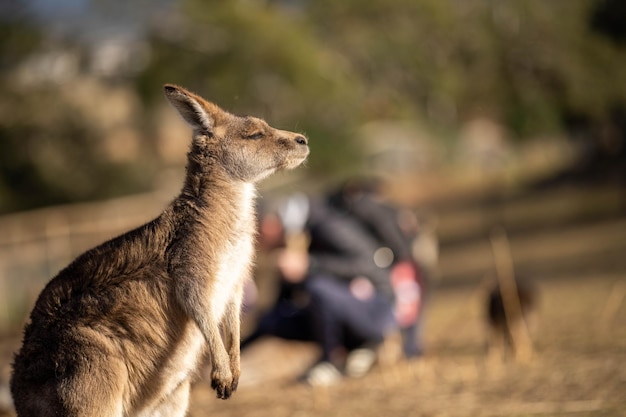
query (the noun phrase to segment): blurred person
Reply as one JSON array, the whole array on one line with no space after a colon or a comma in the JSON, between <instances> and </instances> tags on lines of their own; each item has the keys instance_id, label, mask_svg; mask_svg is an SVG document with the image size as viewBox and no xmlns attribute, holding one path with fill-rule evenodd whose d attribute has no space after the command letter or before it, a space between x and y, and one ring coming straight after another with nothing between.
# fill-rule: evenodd
<instances>
[{"instance_id":1,"label":"blurred person","mask_svg":"<svg viewBox=\"0 0 626 417\"><path fill-rule=\"evenodd\" d=\"M273 308L261 319L255 332L242 342L242 349L261 336L270 335L293 340L315 341L321 349L321 356L314 366L303 376L303 380L313 385L324 385L338 382L347 363L347 353L363 346L374 347L381 343L387 334L396 327L393 315L393 302L394 296L387 271L375 265L373 258L378 246L376 242L356 220L332 207L326 199L305 199L306 205L300 207L304 216L302 231L306 233L308 244L305 248L289 243L295 234L290 223L292 210L283 210L282 216L285 227L287 244L278 254L276 261L281 280L279 296ZM363 368L369 368L375 357L367 357Z\"/></svg>"},{"instance_id":2,"label":"blurred person","mask_svg":"<svg viewBox=\"0 0 626 417\"><path fill-rule=\"evenodd\" d=\"M400 327L410 332L405 340L404 348L406 356L416 356L421 352L416 333L419 308L419 289L416 278L416 267L410 260L410 245L399 229L394 210L366 195L353 193L354 189L342 187L327 198L315 200L299 195L289 200L281 214L285 227L287 244L276 259L281 278L280 294L274 307L261 319L255 332L243 342L243 348L262 335L272 335L288 339L316 341L322 351L320 359L302 378L311 385L330 384L340 379L342 371L351 376L360 376L368 372L376 359L376 347L392 332ZM298 230L308 235L308 245L293 244L293 237L298 235ZM397 282L395 291L392 279Z\"/></svg>"},{"instance_id":3,"label":"blurred person","mask_svg":"<svg viewBox=\"0 0 626 417\"><path fill-rule=\"evenodd\" d=\"M374 262L381 268L388 268L395 297L394 314L402 335L404 355L409 358L421 355L423 349L421 341L420 327L423 307L423 301L427 278L422 267L413 256L413 243L417 241L418 226L416 217L408 210L401 209L385 201L381 194L382 182L375 178L355 178L345 182L328 198L332 205L355 219L376 239L379 246L374 255Z\"/></svg>"}]
</instances>

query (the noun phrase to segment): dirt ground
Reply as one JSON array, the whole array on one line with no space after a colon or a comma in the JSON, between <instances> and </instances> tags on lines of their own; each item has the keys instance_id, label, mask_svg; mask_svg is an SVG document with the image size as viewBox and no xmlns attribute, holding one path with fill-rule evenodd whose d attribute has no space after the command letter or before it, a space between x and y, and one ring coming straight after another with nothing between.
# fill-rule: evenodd
<instances>
[{"instance_id":1,"label":"dirt ground","mask_svg":"<svg viewBox=\"0 0 626 417\"><path fill-rule=\"evenodd\" d=\"M346 380L335 387L314 389L292 382L292 377L298 374L316 355L309 345L266 339L243 354L241 387L228 401L217 400L206 382L200 381L193 388L189 417L220 416L270 417L359 416L431 417L544 416L597 416L618 417L626 414L626 282L621 275L580 277L539 283L541 299L539 314L534 333L536 356L529 364L520 364L510 361L501 364L485 362L482 310L483 293L477 285L438 289L432 297L425 319L424 335L427 349L425 357L387 369L376 368L362 379ZM3 343L2 366L5 370L11 352ZM10 411L0 415L13 416Z\"/></svg>"},{"instance_id":2,"label":"dirt ground","mask_svg":"<svg viewBox=\"0 0 626 417\"><path fill-rule=\"evenodd\" d=\"M302 417L315 416L418 416L422 417L449 416L578 416L626 416L626 302L623 298L626 290L626 282L622 276L590 276L539 283L541 294L540 313L534 332L536 356L528 365L509 362L500 365L486 362L484 352L484 332L481 308L483 294L478 287L467 286L437 290L427 312L424 335L428 351L423 358L388 369L378 368L359 380L348 380L332 388L314 389L288 382L283 378L250 381L250 376L284 367L286 362L292 362L298 368L297 357L306 357L284 343L272 345L272 341L265 341L271 348L262 349L255 361L244 357L242 386L230 401L217 400L206 383L199 382L193 389L190 416Z\"/></svg>"}]
</instances>

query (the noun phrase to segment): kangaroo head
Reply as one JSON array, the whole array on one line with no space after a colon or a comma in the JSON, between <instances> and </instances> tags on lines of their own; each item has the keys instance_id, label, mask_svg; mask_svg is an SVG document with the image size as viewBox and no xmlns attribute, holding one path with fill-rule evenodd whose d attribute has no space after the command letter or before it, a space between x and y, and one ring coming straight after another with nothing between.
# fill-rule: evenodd
<instances>
[{"instance_id":1,"label":"kangaroo head","mask_svg":"<svg viewBox=\"0 0 626 417\"><path fill-rule=\"evenodd\" d=\"M168 84L164 86L165 95L187 123L194 129L192 145L189 155L189 164L197 164L196 169L205 172L219 169L232 179L248 182L256 182L278 170L295 168L305 160L309 152L306 139L303 135L273 128L259 118L248 116L241 117L228 113L216 105L180 87Z\"/></svg>"}]
</instances>

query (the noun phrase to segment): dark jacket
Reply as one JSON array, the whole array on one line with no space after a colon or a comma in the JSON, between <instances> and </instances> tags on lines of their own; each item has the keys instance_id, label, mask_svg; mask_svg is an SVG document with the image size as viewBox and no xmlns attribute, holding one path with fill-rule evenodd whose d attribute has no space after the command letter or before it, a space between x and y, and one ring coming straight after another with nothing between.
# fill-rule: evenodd
<instances>
[{"instance_id":1,"label":"dark jacket","mask_svg":"<svg viewBox=\"0 0 626 417\"><path fill-rule=\"evenodd\" d=\"M379 268L374 262L374 254L380 245L377 241L361 223L346 212L338 209L330 204L325 200L312 200L307 227L310 237L309 255L311 262L311 273L327 274L342 280L349 281L356 277L361 276L368 278L378 290L393 300L394 296L389 277L389 270L385 268Z\"/></svg>"},{"instance_id":2,"label":"dark jacket","mask_svg":"<svg viewBox=\"0 0 626 417\"><path fill-rule=\"evenodd\" d=\"M357 196L345 197L339 193L330 198L331 204L339 210L344 212L358 220L379 243L380 246L387 246L392 250L395 262L408 260L412 259L410 240L401 230L399 226L399 213L396 208L378 200L370 194L363 193Z\"/></svg>"}]
</instances>

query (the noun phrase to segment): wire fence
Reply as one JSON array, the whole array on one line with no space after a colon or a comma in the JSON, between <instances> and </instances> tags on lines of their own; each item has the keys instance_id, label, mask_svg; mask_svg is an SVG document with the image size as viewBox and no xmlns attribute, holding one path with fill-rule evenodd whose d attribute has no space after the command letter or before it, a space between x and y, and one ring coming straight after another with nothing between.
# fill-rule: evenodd
<instances>
[{"instance_id":1,"label":"wire fence","mask_svg":"<svg viewBox=\"0 0 626 417\"><path fill-rule=\"evenodd\" d=\"M158 215L167 202L160 193L152 193L105 201L52 207L0 217L0 332L10 331L21 324L41 289L49 279L81 253L97 244L142 224Z\"/></svg>"}]
</instances>

